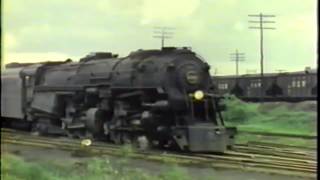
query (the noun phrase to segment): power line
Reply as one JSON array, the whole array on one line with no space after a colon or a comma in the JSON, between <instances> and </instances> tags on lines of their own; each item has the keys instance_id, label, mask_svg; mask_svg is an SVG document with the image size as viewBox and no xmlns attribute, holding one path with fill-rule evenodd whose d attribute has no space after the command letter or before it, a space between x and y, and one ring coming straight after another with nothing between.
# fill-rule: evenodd
<instances>
[{"instance_id":1,"label":"power line","mask_svg":"<svg viewBox=\"0 0 320 180\"><path fill-rule=\"evenodd\" d=\"M154 34L153 38L157 38L161 39L161 48L165 47L164 46L164 43L165 39L169 39L172 38L174 33L172 31L176 28L168 27L154 27Z\"/></svg>"},{"instance_id":2,"label":"power line","mask_svg":"<svg viewBox=\"0 0 320 180\"><path fill-rule=\"evenodd\" d=\"M261 103L262 101L263 91L264 87L263 78L263 62L264 58L263 47L263 30L268 30L266 29L273 30L276 28L272 27L266 27L263 25L268 24L275 23L275 21L264 20L264 18L272 18L276 16L274 15L268 15L260 13L260 14L247 15L250 17L254 18L258 18L258 20L252 21L248 21L249 23L258 24L258 26L253 26L248 28L251 29L259 29L260 31L260 59L261 77L261 88L260 93Z\"/></svg>"},{"instance_id":3,"label":"power line","mask_svg":"<svg viewBox=\"0 0 320 180\"><path fill-rule=\"evenodd\" d=\"M245 59L244 55L246 54L242 53L239 53L237 49L236 49L235 53L231 53L230 56L231 54L231 61L235 61L236 67L236 74L237 78L239 74L239 63L240 61L244 61Z\"/></svg>"}]
</instances>

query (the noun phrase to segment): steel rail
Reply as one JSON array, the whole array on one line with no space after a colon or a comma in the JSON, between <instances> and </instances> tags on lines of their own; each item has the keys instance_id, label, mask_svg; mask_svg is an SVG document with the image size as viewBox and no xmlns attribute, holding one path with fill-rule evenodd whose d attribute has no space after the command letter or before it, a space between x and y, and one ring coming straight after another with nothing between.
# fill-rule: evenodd
<instances>
[{"instance_id":1,"label":"steel rail","mask_svg":"<svg viewBox=\"0 0 320 180\"><path fill-rule=\"evenodd\" d=\"M282 133L278 133L262 132L252 131L242 130L238 130L238 133L249 134L259 135L268 136L269 136L286 137L307 139L317 139L317 136L315 135L297 134Z\"/></svg>"}]
</instances>

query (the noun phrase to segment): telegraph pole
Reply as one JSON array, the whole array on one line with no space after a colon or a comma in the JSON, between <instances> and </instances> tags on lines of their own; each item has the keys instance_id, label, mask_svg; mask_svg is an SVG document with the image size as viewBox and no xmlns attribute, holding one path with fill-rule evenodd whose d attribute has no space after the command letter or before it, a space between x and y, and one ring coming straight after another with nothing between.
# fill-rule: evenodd
<instances>
[{"instance_id":1,"label":"telegraph pole","mask_svg":"<svg viewBox=\"0 0 320 180\"><path fill-rule=\"evenodd\" d=\"M216 68L214 68L214 75L217 75L218 73L218 69Z\"/></svg>"},{"instance_id":2,"label":"telegraph pole","mask_svg":"<svg viewBox=\"0 0 320 180\"><path fill-rule=\"evenodd\" d=\"M261 98L260 101L262 102L263 91L264 87L263 79L264 75L263 68L264 55L263 50L263 30L270 29L270 30L274 30L276 28L270 27L266 27L263 25L270 23L275 23L275 21L272 21L264 20L264 18L271 18L276 16L274 15L266 15L261 13L259 14L248 15L249 17L258 18L258 20L253 21L249 21L249 23L252 23L259 26L248 27L251 29L259 29L260 31L260 60L261 76L261 80L260 97Z\"/></svg>"},{"instance_id":3,"label":"telegraph pole","mask_svg":"<svg viewBox=\"0 0 320 180\"><path fill-rule=\"evenodd\" d=\"M172 38L173 34L172 30L175 28L169 27L154 27L155 31L154 32L155 36L154 34L153 38L157 38L161 39L161 48L163 48L165 44L164 45L165 39L169 39Z\"/></svg>"},{"instance_id":4,"label":"telegraph pole","mask_svg":"<svg viewBox=\"0 0 320 180\"><path fill-rule=\"evenodd\" d=\"M246 54L242 53L239 53L237 49L236 49L235 53L231 53L230 56L231 54L231 61L235 61L236 67L236 77L240 76L239 75L239 63L240 61L244 61L244 55Z\"/></svg>"}]
</instances>

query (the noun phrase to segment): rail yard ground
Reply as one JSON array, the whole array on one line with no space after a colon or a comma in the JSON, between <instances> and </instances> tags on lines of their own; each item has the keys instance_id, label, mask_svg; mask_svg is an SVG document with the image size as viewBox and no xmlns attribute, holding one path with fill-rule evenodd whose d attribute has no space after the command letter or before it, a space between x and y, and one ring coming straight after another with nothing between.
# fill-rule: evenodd
<instances>
[{"instance_id":1,"label":"rail yard ground","mask_svg":"<svg viewBox=\"0 0 320 180\"><path fill-rule=\"evenodd\" d=\"M280 102L256 103L250 103L244 102L232 96L224 102L227 104L227 109L223 114L227 125L237 127L239 131L236 141L239 143L250 141L259 141L276 142L282 144L312 147L314 148L318 145L316 144L317 128L317 101L307 101L295 103ZM268 133L279 134L279 136L267 136ZM260 132L255 134L250 132Z\"/></svg>"},{"instance_id":2,"label":"rail yard ground","mask_svg":"<svg viewBox=\"0 0 320 180\"><path fill-rule=\"evenodd\" d=\"M115 179L132 180L189 180L193 179L216 180L234 180L236 176L236 180L267 180L271 179L276 180L301 180L307 178L272 174L234 170L217 169L202 167L185 167L179 166L173 163L159 163L136 159L130 159L125 157L101 156L89 157L91 156L80 157L71 152L54 149L45 149L18 145L6 144L2 146L2 154L1 158L2 164L2 179L23 179L30 180L39 179L43 180L50 179L57 179L61 180L68 179L74 180L78 179L111 180Z\"/></svg>"},{"instance_id":3,"label":"rail yard ground","mask_svg":"<svg viewBox=\"0 0 320 180\"><path fill-rule=\"evenodd\" d=\"M171 161L162 163L140 159L133 159L128 156L129 151L125 148L121 149L123 155L119 156L89 154L79 154L74 151L65 151L58 148L51 149L9 143L5 143L10 141L14 143L19 141L19 139L14 140L9 138L7 142L1 139L1 175L3 179L117 179L169 179L180 180L195 179L211 179L215 180L220 179L227 180L236 179L240 180L269 179L289 180L304 179L315 179L315 177L288 176L275 173L273 174L235 169L206 167L202 166L183 166ZM261 104L253 103L246 103L232 97L226 101L228 109L223 115L226 121L226 124L231 126L235 125L239 128L239 133L236 139L236 143L241 144L245 143L254 145L252 147L236 146L242 157L230 156L241 163L249 160L244 158L252 153L252 157L268 157L265 155L277 155L275 161L271 163L270 159L254 159L248 163L265 162L269 167L287 163L292 169L304 167L313 171L313 167L306 166L301 160L279 161L281 159L294 157L303 156L310 151L312 155L311 163L317 163L313 158L316 158L317 114L317 103L313 101L309 102L291 103L265 103ZM293 149L297 147L303 147L305 151L300 153L300 150L293 152L287 150L291 145ZM205 159L210 159L209 156Z\"/></svg>"}]
</instances>

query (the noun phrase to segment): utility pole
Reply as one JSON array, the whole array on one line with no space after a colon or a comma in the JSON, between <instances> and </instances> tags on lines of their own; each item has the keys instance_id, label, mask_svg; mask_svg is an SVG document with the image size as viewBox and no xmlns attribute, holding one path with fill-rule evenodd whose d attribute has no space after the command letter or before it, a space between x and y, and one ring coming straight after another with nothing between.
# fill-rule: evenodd
<instances>
[{"instance_id":1,"label":"utility pole","mask_svg":"<svg viewBox=\"0 0 320 180\"><path fill-rule=\"evenodd\" d=\"M218 68L214 68L214 75L217 75L218 73Z\"/></svg>"},{"instance_id":2,"label":"utility pole","mask_svg":"<svg viewBox=\"0 0 320 180\"><path fill-rule=\"evenodd\" d=\"M175 28L169 27L154 27L155 31L154 32L155 35L152 37L161 39L161 48L163 48L165 44L164 43L165 39L167 39L172 38L173 34L172 30Z\"/></svg>"},{"instance_id":3,"label":"utility pole","mask_svg":"<svg viewBox=\"0 0 320 180\"><path fill-rule=\"evenodd\" d=\"M237 49L236 49L235 53L231 53L230 56L231 54L231 61L235 61L236 67L236 77L240 76L239 75L239 63L240 61L244 61L244 55L246 54L242 53L239 53Z\"/></svg>"},{"instance_id":4,"label":"utility pole","mask_svg":"<svg viewBox=\"0 0 320 180\"><path fill-rule=\"evenodd\" d=\"M248 27L251 29L259 29L260 31L260 61L261 75L261 79L260 96L260 101L262 102L264 86L263 80L264 75L263 66L264 55L263 50L263 30L270 29L270 30L274 30L276 28L270 27L265 27L264 24L273 23L275 23L275 21L272 21L264 20L264 18L271 18L276 16L274 15L267 15L260 13L261 14L248 15L249 17L260 18L257 20L253 21L249 21L249 23L258 24L258 26Z\"/></svg>"}]
</instances>

